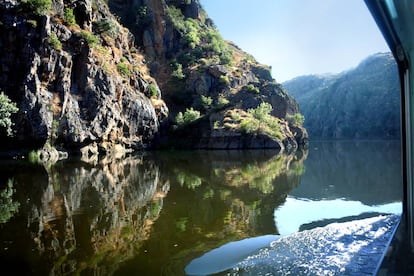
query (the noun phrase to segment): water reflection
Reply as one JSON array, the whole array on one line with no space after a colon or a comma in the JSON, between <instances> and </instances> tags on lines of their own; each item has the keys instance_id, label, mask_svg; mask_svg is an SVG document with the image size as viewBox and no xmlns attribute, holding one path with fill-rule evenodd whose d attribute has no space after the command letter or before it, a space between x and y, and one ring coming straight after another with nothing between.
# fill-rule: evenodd
<instances>
[{"instance_id":1,"label":"water reflection","mask_svg":"<svg viewBox=\"0 0 414 276\"><path fill-rule=\"evenodd\" d=\"M312 142L306 162L306 171L301 178L301 184L291 192L286 202L275 210L275 222L278 226L281 234L288 234L325 225L337 221L342 221L372 216L376 213L388 213L399 214L402 210L401 202L402 194L401 161L400 145L398 141L339 141L334 142Z\"/></svg>"},{"instance_id":2,"label":"water reflection","mask_svg":"<svg viewBox=\"0 0 414 276\"><path fill-rule=\"evenodd\" d=\"M182 275L187 262L201 253L230 241L265 234L277 234L273 220L273 209L284 202L288 193L297 185L304 170L303 161L306 157L304 153L295 156L277 155L271 151L231 151L199 152L177 152L155 153L119 159L106 159L91 163L74 160L62 161L50 166L35 165L24 162L3 162L0 167L0 183L4 183L13 178L16 194L12 195L14 201L20 204L19 211L6 223L0 225L0 259L4 268L11 267L15 272L38 275L51 274L91 274Z\"/></svg>"},{"instance_id":3,"label":"water reflection","mask_svg":"<svg viewBox=\"0 0 414 276\"><path fill-rule=\"evenodd\" d=\"M133 157L120 160L103 160L96 166L81 162L60 162L50 167L32 166L25 164L10 164L1 167L5 174L14 174L19 200L22 206L19 216L0 229L2 259L27 265L19 268L28 270L34 274L70 274L84 272L88 273L111 274L115 271L121 262L131 258L143 241L149 237L153 222L157 219L162 208L163 200L169 189L168 182L160 182L159 168L152 162L145 162L143 158ZM23 238L24 245L18 241ZM8 243L8 247L3 246Z\"/></svg>"}]
</instances>

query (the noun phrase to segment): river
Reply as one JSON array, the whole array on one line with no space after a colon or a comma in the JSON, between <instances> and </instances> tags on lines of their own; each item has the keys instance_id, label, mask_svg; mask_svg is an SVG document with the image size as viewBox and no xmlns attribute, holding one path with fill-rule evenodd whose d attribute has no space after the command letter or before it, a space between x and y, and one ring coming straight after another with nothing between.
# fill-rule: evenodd
<instances>
[{"instance_id":1,"label":"river","mask_svg":"<svg viewBox=\"0 0 414 276\"><path fill-rule=\"evenodd\" d=\"M244 240L245 254L238 254L243 258L279 235L287 235L340 221L372 217L381 213L401 213L402 187L400 145L395 141L311 142L309 149L292 155L280 155L271 150L237 151L181 151L149 152L138 155L90 160L70 159L53 164L38 164L24 160L0 161L0 256L3 269L10 269L16 274L45 275L49 274L62 275L80 274L85 275L185 275L185 268L194 260L213 250L236 241ZM220 256L224 264L217 272L225 270L227 264L234 262L234 248Z\"/></svg>"}]
</instances>

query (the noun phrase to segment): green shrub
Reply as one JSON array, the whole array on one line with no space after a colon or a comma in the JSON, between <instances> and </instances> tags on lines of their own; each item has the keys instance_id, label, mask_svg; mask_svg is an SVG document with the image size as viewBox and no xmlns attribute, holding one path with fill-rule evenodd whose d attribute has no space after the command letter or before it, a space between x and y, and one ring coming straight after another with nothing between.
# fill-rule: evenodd
<instances>
[{"instance_id":1,"label":"green shrub","mask_svg":"<svg viewBox=\"0 0 414 276\"><path fill-rule=\"evenodd\" d=\"M172 23L173 25L180 33L184 33L186 29L185 22L185 18L181 10L173 6L167 6L166 12L168 17Z\"/></svg>"},{"instance_id":2,"label":"green shrub","mask_svg":"<svg viewBox=\"0 0 414 276\"><path fill-rule=\"evenodd\" d=\"M88 31L83 30L82 32L81 30L81 37L84 38L90 47L96 47L99 41L99 38L90 32Z\"/></svg>"},{"instance_id":3,"label":"green shrub","mask_svg":"<svg viewBox=\"0 0 414 276\"><path fill-rule=\"evenodd\" d=\"M28 161L33 164L36 164L40 162L40 157L38 151L34 150L33 150L28 153Z\"/></svg>"},{"instance_id":4,"label":"green shrub","mask_svg":"<svg viewBox=\"0 0 414 276\"><path fill-rule=\"evenodd\" d=\"M250 114L256 119L260 121L265 120L272 110L273 109L271 104L270 103L262 102L257 108L253 109L249 109L248 112Z\"/></svg>"},{"instance_id":5,"label":"green shrub","mask_svg":"<svg viewBox=\"0 0 414 276\"><path fill-rule=\"evenodd\" d=\"M0 223L5 223L7 222L17 213L21 203L13 201L13 196L15 192L15 190L13 186L14 182L13 179L9 179L6 188L0 191Z\"/></svg>"},{"instance_id":6,"label":"green shrub","mask_svg":"<svg viewBox=\"0 0 414 276\"><path fill-rule=\"evenodd\" d=\"M299 113L296 113L292 115L288 114L286 117L287 120L291 125L296 126L302 126L304 122L305 119L303 115Z\"/></svg>"},{"instance_id":7,"label":"green shrub","mask_svg":"<svg viewBox=\"0 0 414 276\"><path fill-rule=\"evenodd\" d=\"M240 129L243 133L250 134L265 134L269 136L274 139L283 139L283 134L281 130L281 126L278 118L270 115L272 108L271 104L267 103L261 103L257 108L248 110L249 117L242 120L240 124Z\"/></svg>"},{"instance_id":8,"label":"green shrub","mask_svg":"<svg viewBox=\"0 0 414 276\"><path fill-rule=\"evenodd\" d=\"M213 126L214 129L219 129L221 126L220 121L214 121Z\"/></svg>"},{"instance_id":9,"label":"green shrub","mask_svg":"<svg viewBox=\"0 0 414 276\"><path fill-rule=\"evenodd\" d=\"M200 118L200 112L191 108L187 108L183 115L182 111L178 113L176 117L176 122L178 126L180 126L188 124Z\"/></svg>"},{"instance_id":10,"label":"green shrub","mask_svg":"<svg viewBox=\"0 0 414 276\"><path fill-rule=\"evenodd\" d=\"M232 120L236 122L239 122L241 119L241 115L239 113L235 112L234 111L231 115Z\"/></svg>"},{"instance_id":11,"label":"green shrub","mask_svg":"<svg viewBox=\"0 0 414 276\"><path fill-rule=\"evenodd\" d=\"M22 0L22 2L21 2L24 8L30 12L34 13L33 14L41 16L41 15L45 15L51 10L52 0Z\"/></svg>"},{"instance_id":12,"label":"green shrub","mask_svg":"<svg viewBox=\"0 0 414 276\"><path fill-rule=\"evenodd\" d=\"M117 26L113 20L106 18L100 20L95 23L96 30L97 32L102 34L106 34L113 38L116 38L118 33L118 29Z\"/></svg>"},{"instance_id":13,"label":"green shrub","mask_svg":"<svg viewBox=\"0 0 414 276\"><path fill-rule=\"evenodd\" d=\"M147 88L151 97L157 97L158 95L158 90L154 84L149 84Z\"/></svg>"},{"instance_id":14,"label":"green shrub","mask_svg":"<svg viewBox=\"0 0 414 276\"><path fill-rule=\"evenodd\" d=\"M220 60L221 64L230 65L232 64L233 60L233 55L231 51L230 50L226 50L222 52L220 56Z\"/></svg>"},{"instance_id":15,"label":"green shrub","mask_svg":"<svg viewBox=\"0 0 414 276\"><path fill-rule=\"evenodd\" d=\"M64 13L64 19L67 24L71 25L75 25L76 23L76 19L74 14L73 9L69 8L65 8Z\"/></svg>"},{"instance_id":16,"label":"green shrub","mask_svg":"<svg viewBox=\"0 0 414 276\"><path fill-rule=\"evenodd\" d=\"M212 98L207 96L201 95L201 101L204 108L205 109L207 110L208 109L211 107L213 101Z\"/></svg>"},{"instance_id":17,"label":"green shrub","mask_svg":"<svg viewBox=\"0 0 414 276\"><path fill-rule=\"evenodd\" d=\"M6 132L8 136L12 136L12 126L14 125L11 119L12 114L17 113L18 109L15 103L13 103L2 91L0 94L0 127L4 129L5 129Z\"/></svg>"},{"instance_id":18,"label":"green shrub","mask_svg":"<svg viewBox=\"0 0 414 276\"><path fill-rule=\"evenodd\" d=\"M117 71L124 77L129 77L131 74L131 72L128 66L128 64L122 62L117 64Z\"/></svg>"},{"instance_id":19,"label":"green shrub","mask_svg":"<svg viewBox=\"0 0 414 276\"><path fill-rule=\"evenodd\" d=\"M252 84L248 84L246 87L246 91L250 93L257 94L261 93L260 92L259 88L256 87Z\"/></svg>"},{"instance_id":20,"label":"green shrub","mask_svg":"<svg viewBox=\"0 0 414 276\"><path fill-rule=\"evenodd\" d=\"M248 134L254 133L257 129L256 121L249 118L247 120L247 118L241 121L240 128L241 132Z\"/></svg>"},{"instance_id":21,"label":"green shrub","mask_svg":"<svg viewBox=\"0 0 414 276\"><path fill-rule=\"evenodd\" d=\"M184 72L183 74L182 64L178 63L173 63L172 66L176 68L174 70L171 74L171 77L176 78L174 79L181 80L185 78Z\"/></svg>"},{"instance_id":22,"label":"green shrub","mask_svg":"<svg viewBox=\"0 0 414 276\"><path fill-rule=\"evenodd\" d=\"M220 75L219 82L223 85L224 85L228 86L230 83L230 81L227 75L222 75L221 77Z\"/></svg>"},{"instance_id":23,"label":"green shrub","mask_svg":"<svg viewBox=\"0 0 414 276\"><path fill-rule=\"evenodd\" d=\"M48 44L53 48L56 50L60 50L62 49L62 45L60 41L55 33L51 33L48 39Z\"/></svg>"},{"instance_id":24,"label":"green shrub","mask_svg":"<svg viewBox=\"0 0 414 276\"><path fill-rule=\"evenodd\" d=\"M216 106L215 107L216 109L220 109L225 107L230 103L228 99L223 96L219 96L217 100Z\"/></svg>"}]
</instances>

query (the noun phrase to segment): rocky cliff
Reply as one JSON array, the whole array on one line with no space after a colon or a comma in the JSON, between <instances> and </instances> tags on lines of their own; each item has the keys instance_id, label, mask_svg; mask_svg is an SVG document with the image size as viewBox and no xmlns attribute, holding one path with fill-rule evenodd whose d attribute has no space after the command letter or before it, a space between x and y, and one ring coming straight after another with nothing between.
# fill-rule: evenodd
<instances>
[{"instance_id":1,"label":"rocky cliff","mask_svg":"<svg viewBox=\"0 0 414 276\"><path fill-rule=\"evenodd\" d=\"M19 111L13 116L14 136L11 140L2 134L2 150L25 148L42 148L49 153L55 148L67 151L77 151L85 154L140 149L156 145L173 146L182 132L187 133L189 128L197 130L191 138L194 144L184 143L191 147L216 148L272 147L293 149L306 141L307 135L301 124L292 120L299 112L296 102L273 80L268 67L260 64L233 44L222 39L198 1L164 1L160 0L124 1L83 0L79 1L61 0L28 0L20 1L9 0L0 2L0 48L3 53L0 58L0 89L18 105ZM261 118L254 116L254 110L262 103L268 103L266 123L258 128L243 128L243 122L252 124ZM180 125L174 118L181 113L186 117L185 111L195 111L197 117ZM240 142L240 138L254 140L259 137L267 143L250 143ZM216 142L223 137L225 142Z\"/></svg>"},{"instance_id":2,"label":"rocky cliff","mask_svg":"<svg viewBox=\"0 0 414 276\"><path fill-rule=\"evenodd\" d=\"M400 92L397 67L391 53L379 53L371 56L364 60L355 68L335 75L323 76L310 75L296 78L283 84L286 89L296 98L301 107L301 111L305 117L305 126L312 138L335 139L398 139L400 135Z\"/></svg>"},{"instance_id":3,"label":"rocky cliff","mask_svg":"<svg viewBox=\"0 0 414 276\"><path fill-rule=\"evenodd\" d=\"M170 109L172 122L176 115L188 111L198 111L201 119L185 126L178 124L178 129L168 130L166 136L168 145L201 148L294 148L307 141L307 133L298 122L291 119L300 114L298 106L294 99L288 95L281 85L275 82L270 73L270 67L260 64L250 55L244 52L231 42L223 40L215 27L213 22L204 11L198 0L173 0L163 1L159 0L121 1L111 0L108 5L121 19L122 23L134 33L137 43L145 52L151 71L163 92L163 97ZM248 114L262 103L272 104L269 113L275 120L261 128L246 130L243 126L244 119L249 119ZM279 133L273 135L267 131L262 131L267 127Z\"/></svg>"},{"instance_id":4,"label":"rocky cliff","mask_svg":"<svg viewBox=\"0 0 414 276\"><path fill-rule=\"evenodd\" d=\"M0 88L14 101L18 103L19 111L15 117L15 136L11 144L18 147L62 147L66 149L78 150L83 147L93 145L94 150L110 151L118 147L136 149L148 146L159 129L159 119L168 113L166 107L160 99L159 89L154 79L150 77L142 55L134 46L134 39L130 32L117 22L116 18L112 15L104 1L62 1L51 1L49 7L46 3L42 10L36 10L33 5L40 5L41 1L2 1L0 13L0 46L2 53L0 60L1 67ZM158 106L154 106L153 101L157 101Z\"/></svg>"}]
</instances>

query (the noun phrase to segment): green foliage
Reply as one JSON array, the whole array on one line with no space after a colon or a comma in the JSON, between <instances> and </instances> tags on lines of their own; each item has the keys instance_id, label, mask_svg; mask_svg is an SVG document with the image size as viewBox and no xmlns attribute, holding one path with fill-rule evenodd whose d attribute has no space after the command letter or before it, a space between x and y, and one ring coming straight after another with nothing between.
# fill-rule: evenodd
<instances>
[{"instance_id":1,"label":"green foliage","mask_svg":"<svg viewBox=\"0 0 414 276\"><path fill-rule=\"evenodd\" d=\"M69 24L70 25L75 25L76 23L76 19L74 14L73 9L69 8L65 8L64 13L64 18L65 22Z\"/></svg>"},{"instance_id":2,"label":"green foliage","mask_svg":"<svg viewBox=\"0 0 414 276\"><path fill-rule=\"evenodd\" d=\"M288 114L286 117L287 120L291 125L296 126L302 126L304 122L305 119L303 115L299 113L296 113L292 115Z\"/></svg>"},{"instance_id":3,"label":"green foliage","mask_svg":"<svg viewBox=\"0 0 414 276\"><path fill-rule=\"evenodd\" d=\"M178 113L176 117L176 122L178 126L182 126L190 123L200 118L200 112L191 108L187 108L183 115L182 111Z\"/></svg>"},{"instance_id":4,"label":"green foliage","mask_svg":"<svg viewBox=\"0 0 414 276\"><path fill-rule=\"evenodd\" d=\"M30 19L28 19L27 22L29 24L34 28L37 28L38 24L36 20ZM0 25L1 27L1 23Z\"/></svg>"},{"instance_id":5,"label":"green foliage","mask_svg":"<svg viewBox=\"0 0 414 276\"><path fill-rule=\"evenodd\" d=\"M38 151L34 150L33 150L28 153L28 161L33 164L36 164L40 162L40 157Z\"/></svg>"},{"instance_id":6,"label":"green foliage","mask_svg":"<svg viewBox=\"0 0 414 276\"><path fill-rule=\"evenodd\" d=\"M233 60L233 55L231 51L227 49L228 50L223 50L223 51L220 56L220 60L221 64L231 65Z\"/></svg>"},{"instance_id":7,"label":"green foliage","mask_svg":"<svg viewBox=\"0 0 414 276\"><path fill-rule=\"evenodd\" d=\"M201 95L201 101L203 106L206 110L210 108L212 104L213 101L212 98L207 96Z\"/></svg>"},{"instance_id":8,"label":"green foliage","mask_svg":"<svg viewBox=\"0 0 414 276\"><path fill-rule=\"evenodd\" d=\"M219 77L219 82L223 85L228 86L230 83L230 81L227 75L223 75Z\"/></svg>"},{"instance_id":9,"label":"green foliage","mask_svg":"<svg viewBox=\"0 0 414 276\"><path fill-rule=\"evenodd\" d=\"M151 217L157 217L162 209L162 202L159 200L154 200L149 204L148 208L150 211Z\"/></svg>"},{"instance_id":10,"label":"green foliage","mask_svg":"<svg viewBox=\"0 0 414 276\"><path fill-rule=\"evenodd\" d=\"M53 49L58 50L58 51L62 49L62 44L55 33L52 32L48 38L48 43Z\"/></svg>"},{"instance_id":11,"label":"green foliage","mask_svg":"<svg viewBox=\"0 0 414 276\"><path fill-rule=\"evenodd\" d=\"M257 94L261 93L260 92L259 88L255 87L253 84L249 84L244 87L246 87L246 91L250 93Z\"/></svg>"},{"instance_id":12,"label":"green foliage","mask_svg":"<svg viewBox=\"0 0 414 276\"><path fill-rule=\"evenodd\" d=\"M183 72L182 64L176 62L171 65L172 66L174 67L174 71L171 73L171 77L172 77L178 80L181 80L185 78L185 76Z\"/></svg>"},{"instance_id":13,"label":"green foliage","mask_svg":"<svg viewBox=\"0 0 414 276\"><path fill-rule=\"evenodd\" d=\"M200 112L191 108L186 110L184 114L184 123L189 123L194 121L200 118Z\"/></svg>"},{"instance_id":14,"label":"green foliage","mask_svg":"<svg viewBox=\"0 0 414 276\"><path fill-rule=\"evenodd\" d=\"M250 134L264 134L274 139L283 139L283 135L280 124L279 119L270 115L272 108L271 104L263 102L257 108L248 110L249 117L242 119L240 125L240 129L243 133Z\"/></svg>"},{"instance_id":15,"label":"green foliage","mask_svg":"<svg viewBox=\"0 0 414 276\"><path fill-rule=\"evenodd\" d=\"M0 191L0 223L5 223L9 221L18 211L20 204L19 202L14 202L12 197L15 192L15 190L13 187L13 180L9 179L7 183L7 184L6 188Z\"/></svg>"},{"instance_id":16,"label":"green foliage","mask_svg":"<svg viewBox=\"0 0 414 276\"><path fill-rule=\"evenodd\" d=\"M213 26L207 25L201 22L191 18L185 18L181 10L174 6L169 6L167 9L167 14L174 27L182 36L183 44L189 48L190 52L185 53L185 61L181 62L185 65L191 64L201 58L205 58L212 63L219 63L229 65L232 63L233 55L226 42L222 38L218 32Z\"/></svg>"},{"instance_id":17,"label":"green foliage","mask_svg":"<svg viewBox=\"0 0 414 276\"><path fill-rule=\"evenodd\" d=\"M185 43L192 49L193 49L200 44L201 40L199 36L200 27L199 24L193 19L189 18L187 19L186 19L184 23L185 27L185 33L183 37Z\"/></svg>"},{"instance_id":18,"label":"green foliage","mask_svg":"<svg viewBox=\"0 0 414 276\"><path fill-rule=\"evenodd\" d=\"M51 10L52 0L22 0L22 2L21 2L24 8L36 15L43 16L41 15L45 15Z\"/></svg>"},{"instance_id":19,"label":"green foliage","mask_svg":"<svg viewBox=\"0 0 414 276\"><path fill-rule=\"evenodd\" d=\"M131 72L128 66L129 65L123 62L117 64L117 70L122 76L127 78L128 77L131 75Z\"/></svg>"},{"instance_id":20,"label":"green foliage","mask_svg":"<svg viewBox=\"0 0 414 276\"><path fill-rule=\"evenodd\" d=\"M116 24L113 20L106 18L100 20L95 23L96 29L97 32L101 34L106 34L113 38L116 38L118 33L118 28Z\"/></svg>"},{"instance_id":21,"label":"green foliage","mask_svg":"<svg viewBox=\"0 0 414 276\"><path fill-rule=\"evenodd\" d=\"M253 118L262 121L260 120L265 120L272 110L273 109L271 104L270 103L262 102L257 108L253 109L249 109L248 111L253 117Z\"/></svg>"},{"instance_id":22,"label":"green foliage","mask_svg":"<svg viewBox=\"0 0 414 276\"><path fill-rule=\"evenodd\" d=\"M191 173L188 173L183 171L180 171L176 172L177 177L177 181L182 187L186 187L187 189L194 190L202 184L202 179L196 175Z\"/></svg>"},{"instance_id":23,"label":"green foliage","mask_svg":"<svg viewBox=\"0 0 414 276\"><path fill-rule=\"evenodd\" d=\"M85 30L84 30L80 32L81 36L81 37L85 39L89 46L93 48L96 47L99 41L99 38L90 32Z\"/></svg>"},{"instance_id":24,"label":"green foliage","mask_svg":"<svg viewBox=\"0 0 414 276\"><path fill-rule=\"evenodd\" d=\"M149 84L147 88L151 97L157 97L158 95L158 90L154 84Z\"/></svg>"},{"instance_id":25,"label":"green foliage","mask_svg":"<svg viewBox=\"0 0 414 276\"><path fill-rule=\"evenodd\" d=\"M5 129L6 132L8 136L12 136L12 126L14 125L11 119L12 114L17 113L18 109L15 103L13 103L2 91L0 94L0 127Z\"/></svg>"},{"instance_id":26,"label":"green foliage","mask_svg":"<svg viewBox=\"0 0 414 276\"><path fill-rule=\"evenodd\" d=\"M180 9L173 6L167 6L166 11L168 17L172 23L173 25L180 33L184 33L186 28L185 23L185 18Z\"/></svg>"},{"instance_id":27,"label":"green foliage","mask_svg":"<svg viewBox=\"0 0 414 276\"><path fill-rule=\"evenodd\" d=\"M178 219L175 223L177 229L181 232L185 232L186 230L187 225L188 221L188 217L182 217Z\"/></svg>"},{"instance_id":28,"label":"green foliage","mask_svg":"<svg viewBox=\"0 0 414 276\"><path fill-rule=\"evenodd\" d=\"M150 22L151 19L148 12L148 7L144 5L139 7L136 13L136 25L140 26L141 28L147 26Z\"/></svg>"},{"instance_id":29,"label":"green foliage","mask_svg":"<svg viewBox=\"0 0 414 276\"><path fill-rule=\"evenodd\" d=\"M214 130L215 129L219 129L221 124L220 125L220 121L215 121L213 125Z\"/></svg>"},{"instance_id":30,"label":"green foliage","mask_svg":"<svg viewBox=\"0 0 414 276\"><path fill-rule=\"evenodd\" d=\"M216 109L221 109L225 107L230 103L228 99L223 96L219 96L217 100L217 102L215 106Z\"/></svg>"}]
</instances>

